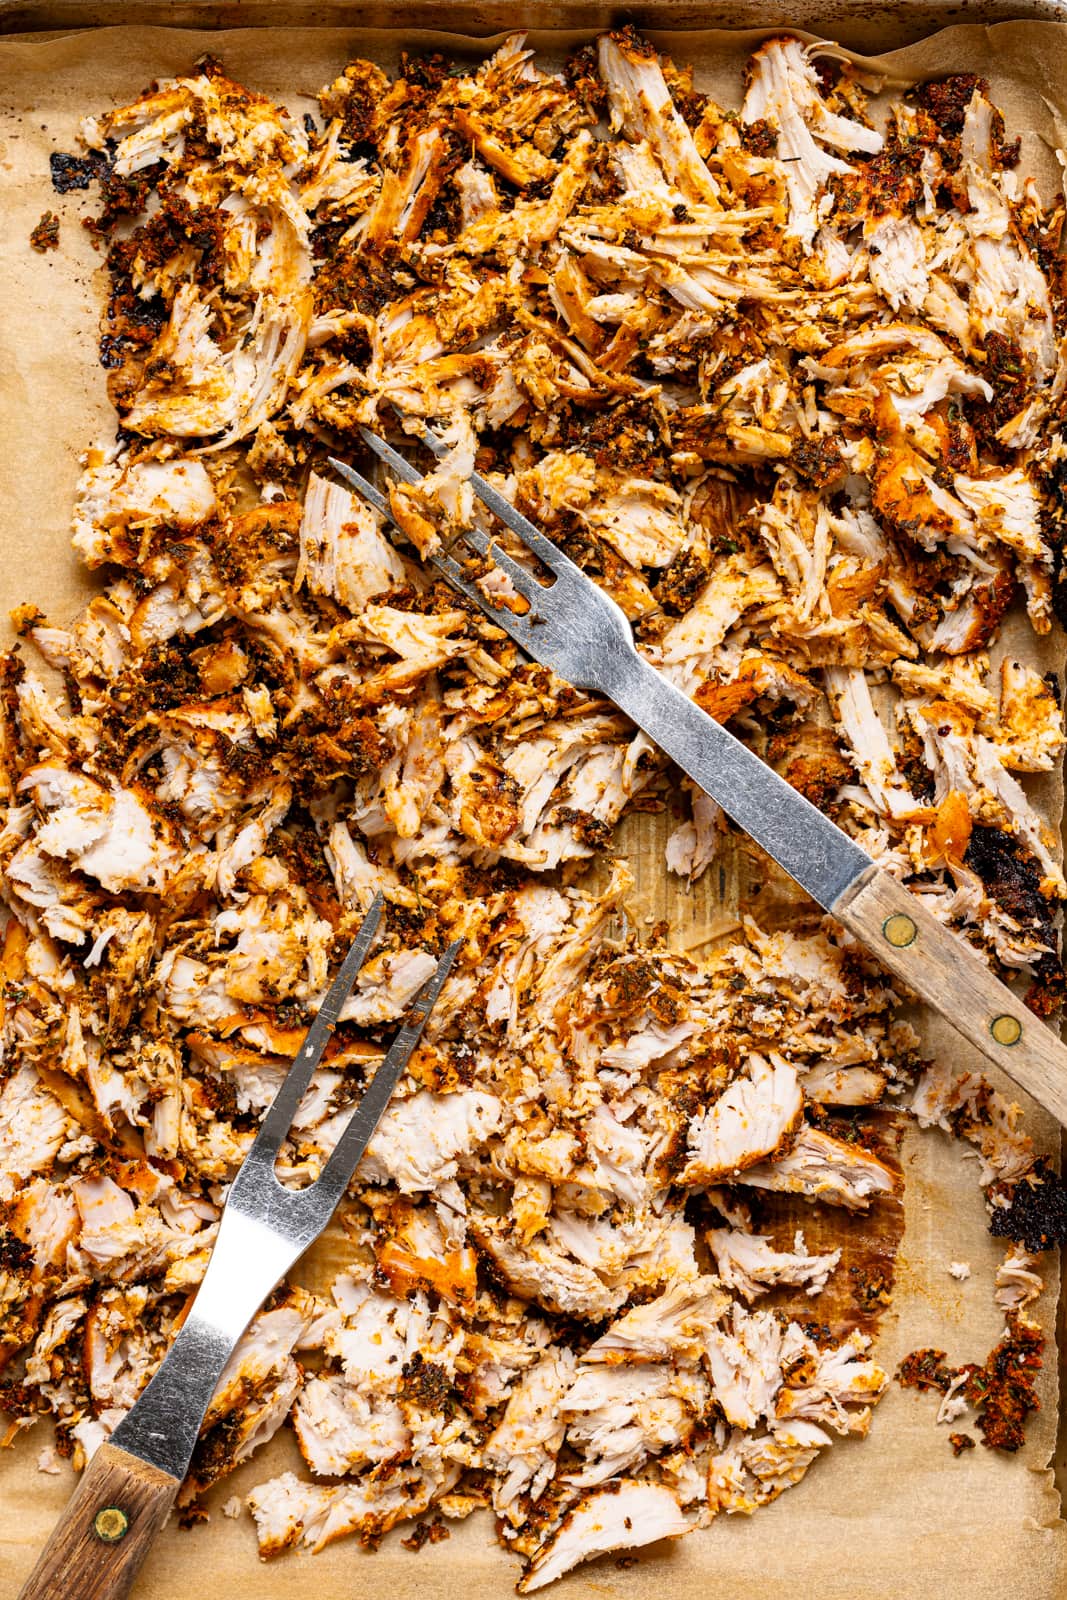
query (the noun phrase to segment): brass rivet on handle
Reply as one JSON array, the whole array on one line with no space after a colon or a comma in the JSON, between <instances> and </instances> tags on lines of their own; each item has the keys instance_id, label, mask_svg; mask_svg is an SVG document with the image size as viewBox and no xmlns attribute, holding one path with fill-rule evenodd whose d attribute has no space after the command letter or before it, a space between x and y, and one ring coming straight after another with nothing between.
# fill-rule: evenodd
<instances>
[{"instance_id":1,"label":"brass rivet on handle","mask_svg":"<svg viewBox=\"0 0 1067 1600\"><path fill-rule=\"evenodd\" d=\"M905 948L913 942L917 935L917 925L907 913L900 912L889 916L883 924L883 933L888 942L896 948Z\"/></svg>"},{"instance_id":2,"label":"brass rivet on handle","mask_svg":"<svg viewBox=\"0 0 1067 1600\"><path fill-rule=\"evenodd\" d=\"M1022 1035L1023 1029L1022 1025L1017 1018L1008 1014L1002 1014L994 1018L990 1026L990 1031L995 1041L1002 1046L1012 1046L1018 1043Z\"/></svg>"},{"instance_id":3,"label":"brass rivet on handle","mask_svg":"<svg viewBox=\"0 0 1067 1600\"><path fill-rule=\"evenodd\" d=\"M129 1523L127 1515L121 1508L112 1506L103 1508L97 1513L93 1523L93 1531L101 1541L108 1544L120 1541L128 1533Z\"/></svg>"}]
</instances>

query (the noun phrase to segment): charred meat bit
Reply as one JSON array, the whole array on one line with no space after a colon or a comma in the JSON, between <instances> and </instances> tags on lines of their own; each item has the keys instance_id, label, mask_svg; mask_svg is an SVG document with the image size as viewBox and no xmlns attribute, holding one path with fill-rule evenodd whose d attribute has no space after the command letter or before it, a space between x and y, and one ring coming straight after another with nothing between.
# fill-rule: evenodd
<instances>
[{"instance_id":1,"label":"charred meat bit","mask_svg":"<svg viewBox=\"0 0 1067 1600\"><path fill-rule=\"evenodd\" d=\"M60 218L55 212L45 211L30 233L30 245L41 254L59 248L59 238Z\"/></svg>"},{"instance_id":2,"label":"charred meat bit","mask_svg":"<svg viewBox=\"0 0 1067 1600\"><path fill-rule=\"evenodd\" d=\"M1013 1182L1000 1182L989 1190L990 1210L989 1232L995 1237L1010 1238L1022 1244L1032 1254L1067 1244L1067 1190L1062 1177L1041 1157L1029 1171Z\"/></svg>"}]
</instances>

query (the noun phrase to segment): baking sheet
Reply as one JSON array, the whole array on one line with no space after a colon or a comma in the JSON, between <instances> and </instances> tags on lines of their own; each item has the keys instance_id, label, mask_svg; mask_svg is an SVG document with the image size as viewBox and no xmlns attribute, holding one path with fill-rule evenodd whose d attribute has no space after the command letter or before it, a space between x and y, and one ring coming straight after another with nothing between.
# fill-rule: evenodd
<instances>
[{"instance_id":1,"label":"baking sheet","mask_svg":"<svg viewBox=\"0 0 1067 1600\"><path fill-rule=\"evenodd\" d=\"M214 29L299 25L351 27L353 12L351 0L0 0L0 34L131 24ZM782 14L793 28L806 28L858 50L876 51L913 42L949 24L964 21L990 23L1022 17L1062 21L1065 0L793 0ZM448 14L454 30L485 35L516 27L597 29L616 25L622 13L638 27L680 30L749 28L760 11L754 0L634 0L623 9L613 0L448 0ZM402 8L393 0L361 0L358 11L360 28L430 28L440 25L446 12L442 0L406 0Z\"/></svg>"},{"instance_id":2,"label":"baking sheet","mask_svg":"<svg viewBox=\"0 0 1067 1600\"><path fill-rule=\"evenodd\" d=\"M0 611L27 599L62 621L89 590L69 547L69 517L79 453L114 430L96 352L101 263L80 223L85 195L53 196L47 177L49 151L74 148L79 115L132 97L154 78L182 72L206 49L222 59L231 75L297 109L355 53L395 63L398 35L349 29L261 29L217 33L122 27L45 40L0 40L0 181L4 227L0 250ZM802 1600L1000 1599L1009 1585L1016 1600L1048 1600L1067 1591L1067 1537L1049 1465L1056 1439L1055 1275L1049 1263L1047 1292L1037 1308L1051 1335L1041 1381L1042 1405L1021 1455L1006 1459L979 1448L954 1461L931 1399L892 1387L875 1413L870 1440L837 1442L799 1486L751 1518L728 1518L621 1571L610 1557L563 1580L560 1597L650 1600L668 1583L679 1600L703 1600L710 1583L736 1600L789 1594ZM223 1500L287 1466L300 1467L290 1438L277 1441L210 1495L211 1522L190 1532L168 1527L136 1586L143 1600L233 1595L254 1583L260 1595L306 1600L373 1584L401 1600L433 1600L463 1587L486 1600L511 1594L518 1567L497 1545L486 1515L454 1528L449 1542L412 1555L394 1534L372 1558L352 1539L258 1569L251 1520L228 1521L217 1513ZM1003 1328L992 1298L992 1275L1003 1248L987 1235L974 1162L947 1138L911 1132L905 1140L906 1222L893 1308L883 1324L875 1354L889 1371L917 1345L937 1344L953 1362L983 1358ZM1048 185L1057 179L1053 148L1067 141L1057 103L1067 112L1067 28L1031 22L951 29L881 60L899 78L973 69L989 77L1011 134L1023 134L1023 167ZM639 918L668 916L676 944L695 950L726 927L743 897L764 923L795 920L796 902L761 866L757 885L743 842L688 895L662 871L662 843L673 819L667 815L629 818L622 837L637 877L634 909ZM15 1593L70 1489L71 1477L39 1475L33 1462L47 1435L41 1426L0 1457L0 1590ZM698 66L698 83L726 104L737 104L744 59L761 34L653 34L656 43ZM41 257L28 246L29 232L46 208L61 214L60 250ZM440 34L406 33L406 46L481 54L485 44ZM967 1065L968 1049L941 1025L928 1029L928 1045ZM1062 640L1037 648L1031 637L1025 651L1043 670L1063 668ZM305 1262L307 1281L324 1281L336 1260L336 1243ZM1044 780L1040 798L1050 818L1063 810L1059 780ZM1048 1118L1026 1115L1043 1149L1055 1148L1056 1132ZM946 1271L949 1260L969 1261L973 1277L959 1284ZM571 42L557 34L530 37L551 55Z\"/></svg>"}]
</instances>

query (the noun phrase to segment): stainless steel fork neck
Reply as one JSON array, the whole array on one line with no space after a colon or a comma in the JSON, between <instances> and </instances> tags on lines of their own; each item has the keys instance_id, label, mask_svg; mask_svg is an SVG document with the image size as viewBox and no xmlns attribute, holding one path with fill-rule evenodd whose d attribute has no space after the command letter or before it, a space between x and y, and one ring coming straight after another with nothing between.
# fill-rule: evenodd
<instances>
[{"instance_id":1,"label":"stainless steel fork neck","mask_svg":"<svg viewBox=\"0 0 1067 1600\"><path fill-rule=\"evenodd\" d=\"M255 1218L233 1209L225 1211L216 1245L191 1310L164 1361L129 1414L116 1427L111 1441L180 1480L187 1473L206 1411L225 1368L253 1315L307 1246L283 1239Z\"/></svg>"},{"instance_id":2,"label":"stainless steel fork neck","mask_svg":"<svg viewBox=\"0 0 1067 1600\"><path fill-rule=\"evenodd\" d=\"M686 695L634 652L625 661L613 659L603 678L603 690L689 776L708 793L717 798L733 821L761 845L825 910L832 911L874 867L871 857L817 808Z\"/></svg>"},{"instance_id":3,"label":"stainless steel fork neck","mask_svg":"<svg viewBox=\"0 0 1067 1600\"><path fill-rule=\"evenodd\" d=\"M316 1182L301 1188L288 1188L280 1182L275 1169L275 1153L268 1148L252 1151L235 1178L228 1195L225 1216L243 1216L282 1233L305 1249L322 1226L323 1197Z\"/></svg>"}]
</instances>

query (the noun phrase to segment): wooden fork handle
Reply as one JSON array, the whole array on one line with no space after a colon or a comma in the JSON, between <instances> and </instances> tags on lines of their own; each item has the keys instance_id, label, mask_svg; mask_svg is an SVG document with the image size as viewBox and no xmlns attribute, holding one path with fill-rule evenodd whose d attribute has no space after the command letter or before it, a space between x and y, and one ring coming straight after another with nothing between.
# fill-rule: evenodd
<instances>
[{"instance_id":1,"label":"wooden fork handle","mask_svg":"<svg viewBox=\"0 0 1067 1600\"><path fill-rule=\"evenodd\" d=\"M949 931L922 905L922 898L878 868L857 886L845 891L832 907L832 914L876 955L881 962L949 1021L956 1030L1067 1126L1067 1047L1006 986L999 982L961 937Z\"/></svg>"},{"instance_id":2,"label":"wooden fork handle","mask_svg":"<svg viewBox=\"0 0 1067 1600\"><path fill-rule=\"evenodd\" d=\"M127 1594L151 1546L166 1520L180 1486L180 1481L108 1442L95 1452L19 1596L19 1600L122 1600Z\"/></svg>"}]
</instances>

